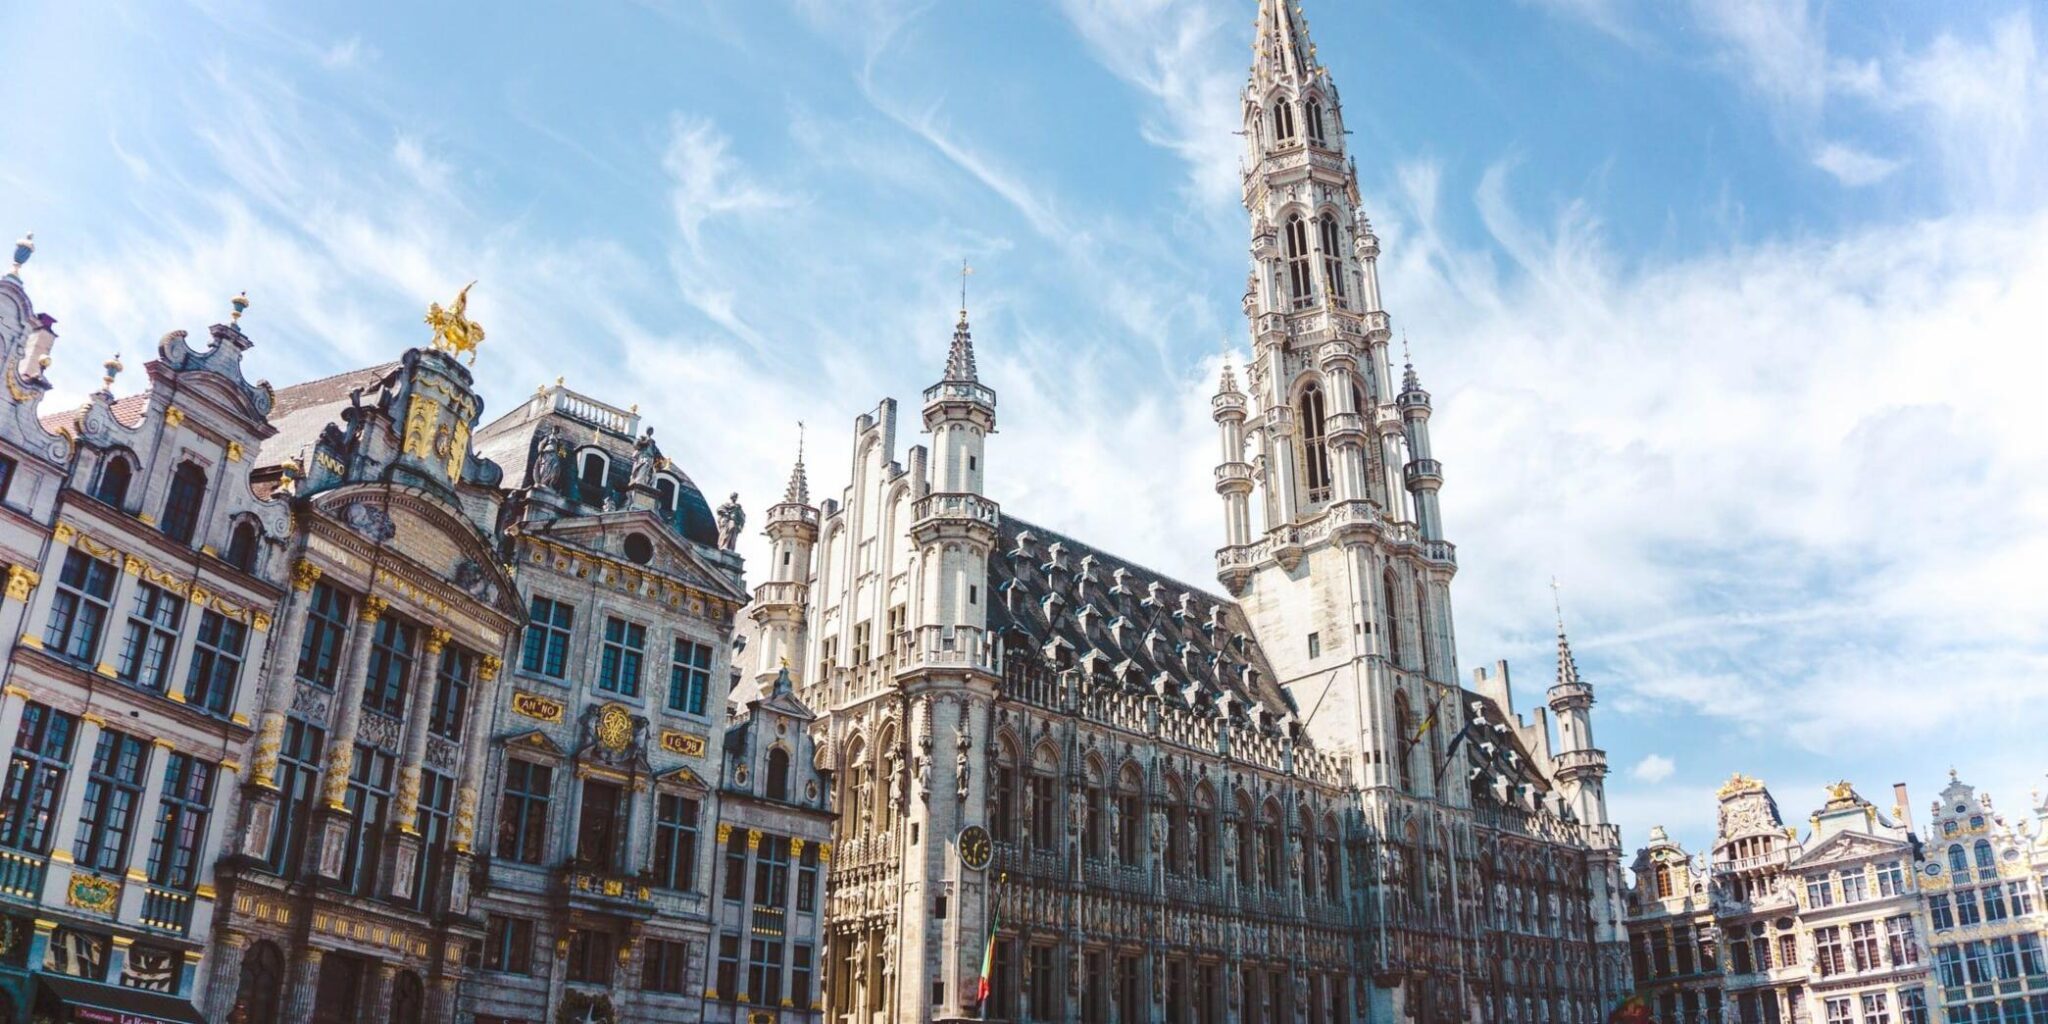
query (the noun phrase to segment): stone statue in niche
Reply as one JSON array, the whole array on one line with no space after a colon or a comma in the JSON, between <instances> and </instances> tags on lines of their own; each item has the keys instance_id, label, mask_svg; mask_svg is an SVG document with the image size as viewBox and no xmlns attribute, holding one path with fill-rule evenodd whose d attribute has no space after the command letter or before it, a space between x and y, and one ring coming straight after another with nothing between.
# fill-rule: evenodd
<instances>
[{"instance_id":1,"label":"stone statue in niche","mask_svg":"<svg viewBox=\"0 0 2048 1024\"><path fill-rule=\"evenodd\" d=\"M552 422L544 425L535 436L535 453L530 472L529 484L552 492L561 490L563 472L566 465L568 444L558 428Z\"/></svg>"}]
</instances>

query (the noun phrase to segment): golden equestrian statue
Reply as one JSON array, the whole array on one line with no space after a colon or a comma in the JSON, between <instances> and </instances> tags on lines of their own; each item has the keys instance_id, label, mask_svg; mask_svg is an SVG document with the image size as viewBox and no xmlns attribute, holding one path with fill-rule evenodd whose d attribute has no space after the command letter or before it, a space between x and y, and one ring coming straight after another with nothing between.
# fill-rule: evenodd
<instances>
[{"instance_id":1,"label":"golden equestrian statue","mask_svg":"<svg viewBox=\"0 0 2048 1024\"><path fill-rule=\"evenodd\" d=\"M438 303L431 303L424 322L434 329L433 348L454 355L468 354L468 364L474 366L476 349L486 336L483 327L466 317L467 297L470 289L477 282L473 281L461 290L449 308L445 309Z\"/></svg>"}]
</instances>

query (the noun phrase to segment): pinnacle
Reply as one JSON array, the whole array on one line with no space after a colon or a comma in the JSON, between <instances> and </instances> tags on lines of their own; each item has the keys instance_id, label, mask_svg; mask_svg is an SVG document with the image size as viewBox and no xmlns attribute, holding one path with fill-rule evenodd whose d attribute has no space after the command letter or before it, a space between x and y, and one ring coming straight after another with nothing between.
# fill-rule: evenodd
<instances>
[{"instance_id":1,"label":"pinnacle","mask_svg":"<svg viewBox=\"0 0 2048 1024\"><path fill-rule=\"evenodd\" d=\"M1298 6L1292 6L1285 0L1260 0L1255 45L1254 78L1258 80L1263 69L1267 79L1291 78L1303 82L1315 76L1314 46L1308 38L1306 19L1302 17Z\"/></svg>"},{"instance_id":2,"label":"pinnacle","mask_svg":"<svg viewBox=\"0 0 2048 1024\"><path fill-rule=\"evenodd\" d=\"M1558 660L1556 686L1583 686L1571 647L1566 634L1561 626L1557 636Z\"/></svg>"},{"instance_id":3,"label":"pinnacle","mask_svg":"<svg viewBox=\"0 0 2048 1024\"><path fill-rule=\"evenodd\" d=\"M966 312L963 308L956 326L945 367L944 380L954 382L978 382L975 358Z\"/></svg>"},{"instance_id":4,"label":"pinnacle","mask_svg":"<svg viewBox=\"0 0 2048 1024\"><path fill-rule=\"evenodd\" d=\"M1228 353L1226 353L1222 366L1217 394L1222 395L1237 395L1241 394L1235 377L1233 365Z\"/></svg>"},{"instance_id":5,"label":"pinnacle","mask_svg":"<svg viewBox=\"0 0 2048 1024\"><path fill-rule=\"evenodd\" d=\"M786 486L784 503L808 505L809 501L807 477L801 449Z\"/></svg>"}]
</instances>

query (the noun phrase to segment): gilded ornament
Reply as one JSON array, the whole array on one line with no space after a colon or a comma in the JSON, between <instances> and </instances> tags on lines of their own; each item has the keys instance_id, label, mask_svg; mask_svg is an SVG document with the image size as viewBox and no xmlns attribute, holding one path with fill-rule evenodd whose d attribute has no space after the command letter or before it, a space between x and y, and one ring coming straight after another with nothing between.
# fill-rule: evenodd
<instances>
[{"instance_id":1,"label":"gilded ornament","mask_svg":"<svg viewBox=\"0 0 2048 1024\"><path fill-rule=\"evenodd\" d=\"M660 743L663 750L685 757L695 757L703 755L707 746L706 738L695 734L669 730L664 730L661 735Z\"/></svg>"},{"instance_id":2,"label":"gilded ornament","mask_svg":"<svg viewBox=\"0 0 2048 1024\"><path fill-rule=\"evenodd\" d=\"M478 674L479 681L487 683L495 680L502 668L502 659L494 655L486 655L479 661Z\"/></svg>"},{"instance_id":3,"label":"gilded ornament","mask_svg":"<svg viewBox=\"0 0 2048 1024\"><path fill-rule=\"evenodd\" d=\"M39 584L39 574L25 566L11 565L7 567L6 582L6 597L11 600L27 602L34 588Z\"/></svg>"},{"instance_id":4,"label":"gilded ornament","mask_svg":"<svg viewBox=\"0 0 2048 1024\"><path fill-rule=\"evenodd\" d=\"M606 705L599 711L593 734L599 744L606 749L614 752L624 750L631 741L633 730L632 715L623 705L614 703Z\"/></svg>"},{"instance_id":5,"label":"gilded ornament","mask_svg":"<svg viewBox=\"0 0 2048 1024\"><path fill-rule=\"evenodd\" d=\"M556 723L564 720L565 706L561 703L540 695L524 692L515 692L512 699L512 707L515 712L527 717L546 723Z\"/></svg>"},{"instance_id":6,"label":"gilded ornament","mask_svg":"<svg viewBox=\"0 0 2048 1024\"><path fill-rule=\"evenodd\" d=\"M485 338L484 328L466 317L467 295L476 282L472 281L463 287L449 307L445 309L437 303L431 303L424 322L434 329L433 348L451 355L467 355L469 364L474 365L476 349Z\"/></svg>"},{"instance_id":7,"label":"gilded ornament","mask_svg":"<svg viewBox=\"0 0 2048 1024\"><path fill-rule=\"evenodd\" d=\"M300 560L294 563L292 571L292 584L294 589L301 592L309 592L324 574L320 566L304 560Z\"/></svg>"}]
</instances>

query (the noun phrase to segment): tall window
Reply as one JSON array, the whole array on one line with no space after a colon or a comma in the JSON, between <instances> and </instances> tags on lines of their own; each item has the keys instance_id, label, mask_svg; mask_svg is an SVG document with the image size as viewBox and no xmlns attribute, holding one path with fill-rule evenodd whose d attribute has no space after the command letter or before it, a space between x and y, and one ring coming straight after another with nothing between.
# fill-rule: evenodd
<instances>
[{"instance_id":1,"label":"tall window","mask_svg":"<svg viewBox=\"0 0 2048 1024\"><path fill-rule=\"evenodd\" d=\"M1319 144L1325 143L1326 139L1323 108L1318 98L1310 97L1305 106L1307 132L1310 139Z\"/></svg>"},{"instance_id":2,"label":"tall window","mask_svg":"<svg viewBox=\"0 0 2048 1024\"><path fill-rule=\"evenodd\" d=\"M1193 837L1193 847L1190 851L1192 874L1200 880L1207 881L1214 879L1214 848L1215 834L1213 813L1206 808L1199 808L1191 813Z\"/></svg>"},{"instance_id":3,"label":"tall window","mask_svg":"<svg viewBox=\"0 0 2048 1024\"><path fill-rule=\"evenodd\" d=\"M586 929L575 929L569 932L568 965L567 969L568 981L610 986L612 979L615 938L610 932Z\"/></svg>"},{"instance_id":4,"label":"tall window","mask_svg":"<svg viewBox=\"0 0 2048 1024\"><path fill-rule=\"evenodd\" d=\"M1059 842L1055 824L1058 817L1056 809L1055 780L1051 777L1033 772L1028 776L1027 787L1029 795L1033 846L1041 851L1057 849Z\"/></svg>"},{"instance_id":5,"label":"tall window","mask_svg":"<svg viewBox=\"0 0 2048 1024\"><path fill-rule=\"evenodd\" d=\"M163 789L149 863L149 879L153 884L186 892L192 891L197 881L212 800L216 769L213 764L180 753L172 753L168 758L163 779Z\"/></svg>"},{"instance_id":6,"label":"tall window","mask_svg":"<svg viewBox=\"0 0 2048 1024\"><path fill-rule=\"evenodd\" d=\"M710 646L679 637L674 640L668 701L669 709L691 715L704 715L712 662L712 650Z\"/></svg>"},{"instance_id":7,"label":"tall window","mask_svg":"<svg viewBox=\"0 0 2048 1024\"><path fill-rule=\"evenodd\" d=\"M1282 869L1282 847L1281 828L1279 822L1269 814L1268 819L1262 827L1260 839L1262 866L1265 887L1269 890L1278 891L1284 887L1285 875Z\"/></svg>"},{"instance_id":8,"label":"tall window","mask_svg":"<svg viewBox=\"0 0 2048 1024\"><path fill-rule=\"evenodd\" d=\"M643 968L641 986L644 990L670 994L685 994L687 985L687 972L690 959L688 942L649 938L642 941Z\"/></svg>"},{"instance_id":9,"label":"tall window","mask_svg":"<svg viewBox=\"0 0 2048 1024\"><path fill-rule=\"evenodd\" d=\"M428 728L434 734L450 740L461 739L469 696L478 658L473 652L453 644L447 644L442 650L436 677L436 687Z\"/></svg>"},{"instance_id":10,"label":"tall window","mask_svg":"<svg viewBox=\"0 0 2048 1024\"><path fill-rule=\"evenodd\" d=\"M119 872L126 867L135 817L141 798L150 745L141 738L106 729L101 733L87 780L83 808L72 853L77 864L87 870Z\"/></svg>"},{"instance_id":11,"label":"tall window","mask_svg":"<svg viewBox=\"0 0 2048 1024\"><path fill-rule=\"evenodd\" d=\"M1303 456L1305 479L1309 502L1327 502L1332 496L1330 464L1326 438L1325 403L1323 394L1319 386L1312 384L1305 388L1299 401L1300 422L1298 426Z\"/></svg>"},{"instance_id":12,"label":"tall window","mask_svg":"<svg viewBox=\"0 0 2048 1024\"><path fill-rule=\"evenodd\" d=\"M1918 963L1918 945L1914 932L1913 922L1910 916L1902 915L1885 919L1886 942L1891 962L1894 966L1910 965Z\"/></svg>"},{"instance_id":13,"label":"tall window","mask_svg":"<svg viewBox=\"0 0 2048 1024\"><path fill-rule=\"evenodd\" d=\"M520 863L540 864L544 856L547 834L547 808L551 799L552 771L550 767L508 757L505 764L505 778L499 815L496 854L499 858Z\"/></svg>"},{"instance_id":14,"label":"tall window","mask_svg":"<svg viewBox=\"0 0 2048 1024\"><path fill-rule=\"evenodd\" d=\"M164 535L181 544L190 544L194 538L206 489L206 474L194 463L186 462L179 465L172 476L160 528Z\"/></svg>"},{"instance_id":15,"label":"tall window","mask_svg":"<svg viewBox=\"0 0 2048 1024\"><path fill-rule=\"evenodd\" d=\"M294 717L286 720L276 776L280 797L266 859L271 870L286 878L295 877L298 872L316 803L325 737L321 728Z\"/></svg>"},{"instance_id":16,"label":"tall window","mask_svg":"<svg viewBox=\"0 0 2048 1024\"><path fill-rule=\"evenodd\" d=\"M602 648L598 684L601 689L618 693L627 697L636 697L640 694L642 664L645 646L645 626L615 617L607 617Z\"/></svg>"},{"instance_id":17,"label":"tall window","mask_svg":"<svg viewBox=\"0 0 2048 1024\"><path fill-rule=\"evenodd\" d=\"M730 934L719 936L718 958L710 994L714 998L733 998L738 994L739 936Z\"/></svg>"},{"instance_id":18,"label":"tall window","mask_svg":"<svg viewBox=\"0 0 2048 1024\"><path fill-rule=\"evenodd\" d=\"M683 891L695 891L699 833L700 803L695 799L671 793L663 793L658 796L652 868L656 883L666 888Z\"/></svg>"},{"instance_id":19,"label":"tall window","mask_svg":"<svg viewBox=\"0 0 2048 1024\"><path fill-rule=\"evenodd\" d=\"M308 597L307 618L296 671L297 678L328 689L333 689L344 652L344 643L348 633L352 596L324 581L316 582Z\"/></svg>"},{"instance_id":20,"label":"tall window","mask_svg":"<svg viewBox=\"0 0 2048 1024\"><path fill-rule=\"evenodd\" d=\"M754 937L751 942L746 992L750 1003L754 1005L773 1007L778 1005L782 998L782 964L784 942Z\"/></svg>"},{"instance_id":21,"label":"tall window","mask_svg":"<svg viewBox=\"0 0 2048 1024\"><path fill-rule=\"evenodd\" d=\"M525 671L541 674L553 678L564 678L566 671L566 659L574 616L573 605L536 595L530 602L529 622L523 642L522 665Z\"/></svg>"},{"instance_id":22,"label":"tall window","mask_svg":"<svg viewBox=\"0 0 2048 1024\"><path fill-rule=\"evenodd\" d=\"M1341 305L1348 295L1340 236L1337 220L1334 214L1326 213L1319 219L1319 231L1326 287Z\"/></svg>"},{"instance_id":23,"label":"tall window","mask_svg":"<svg viewBox=\"0 0 2048 1024\"><path fill-rule=\"evenodd\" d=\"M994 769L993 779L995 791L994 807L991 822L993 837L1000 842L1014 842L1016 837L1016 770L1006 757L999 756L997 765Z\"/></svg>"},{"instance_id":24,"label":"tall window","mask_svg":"<svg viewBox=\"0 0 2048 1024\"><path fill-rule=\"evenodd\" d=\"M792 950L790 987L787 1000L795 1007L802 1008L811 1006L814 968L814 947L806 943L797 943Z\"/></svg>"},{"instance_id":25,"label":"tall window","mask_svg":"<svg viewBox=\"0 0 2048 1024\"><path fill-rule=\"evenodd\" d=\"M9 767L4 797L0 797L0 845L38 855L49 853L55 817L70 761L77 728L76 717L31 701L24 708Z\"/></svg>"},{"instance_id":26,"label":"tall window","mask_svg":"<svg viewBox=\"0 0 2048 1024\"><path fill-rule=\"evenodd\" d=\"M1127 783L1119 792L1116 797L1119 806L1120 830L1118 837L1118 848L1119 862L1126 867L1134 867L1142 862L1141 838L1144 830L1141 797L1135 786Z\"/></svg>"},{"instance_id":27,"label":"tall window","mask_svg":"<svg viewBox=\"0 0 2048 1024\"><path fill-rule=\"evenodd\" d=\"M165 692L185 606L185 599L145 581L138 584L116 666L117 677L130 684L159 693Z\"/></svg>"},{"instance_id":28,"label":"tall window","mask_svg":"<svg viewBox=\"0 0 2048 1024\"><path fill-rule=\"evenodd\" d=\"M231 711L243 661L248 627L243 622L229 618L217 611L209 609L202 614L185 690L185 701L190 706L218 716L228 716Z\"/></svg>"},{"instance_id":29,"label":"tall window","mask_svg":"<svg viewBox=\"0 0 2048 1024\"><path fill-rule=\"evenodd\" d=\"M1306 223L1299 214L1289 216L1285 228L1285 256L1287 263L1290 296L1296 309L1306 308L1312 302L1312 286L1307 229Z\"/></svg>"},{"instance_id":30,"label":"tall window","mask_svg":"<svg viewBox=\"0 0 2048 1024\"><path fill-rule=\"evenodd\" d=\"M94 494L97 499L116 508L125 507L133 473L132 463L125 457L114 455L108 457L103 466Z\"/></svg>"},{"instance_id":31,"label":"tall window","mask_svg":"<svg viewBox=\"0 0 2048 1024\"><path fill-rule=\"evenodd\" d=\"M1977 870L1977 875L1980 880L1988 880L1997 878L1997 869L1992 847L1988 840L1979 839L1974 845L1974 857Z\"/></svg>"},{"instance_id":32,"label":"tall window","mask_svg":"<svg viewBox=\"0 0 2048 1024\"><path fill-rule=\"evenodd\" d=\"M365 709L401 719L405 716L408 684L412 672L417 642L417 628L388 613L380 617L375 627L362 698Z\"/></svg>"},{"instance_id":33,"label":"tall window","mask_svg":"<svg viewBox=\"0 0 2048 1024\"><path fill-rule=\"evenodd\" d=\"M1396 668L1404 664L1400 618L1397 611L1400 593L1395 577L1391 571L1383 572L1383 583L1380 624L1389 663ZM1407 734L1403 733L1404 741Z\"/></svg>"},{"instance_id":34,"label":"tall window","mask_svg":"<svg viewBox=\"0 0 2048 1024\"><path fill-rule=\"evenodd\" d=\"M1823 976L1843 973L1846 969L1846 960L1842 943L1841 930L1837 925L1816 929L1814 933L1816 955L1815 960L1817 971Z\"/></svg>"},{"instance_id":35,"label":"tall window","mask_svg":"<svg viewBox=\"0 0 2048 1024\"><path fill-rule=\"evenodd\" d=\"M1394 702L1395 714L1395 733L1394 742L1398 747L1394 754L1401 787L1405 790L1412 790L1414 783L1412 764L1412 745L1410 741L1414 731L1413 713L1405 691L1397 691Z\"/></svg>"},{"instance_id":36,"label":"tall window","mask_svg":"<svg viewBox=\"0 0 2048 1024\"><path fill-rule=\"evenodd\" d=\"M776 835L764 835L757 848L754 878L754 902L757 906L779 908L787 903L790 859L787 839Z\"/></svg>"},{"instance_id":37,"label":"tall window","mask_svg":"<svg viewBox=\"0 0 2048 1024\"><path fill-rule=\"evenodd\" d=\"M483 955L483 967L487 970L523 975L531 974L534 939L534 923L530 919L491 914L487 918L486 934Z\"/></svg>"},{"instance_id":38,"label":"tall window","mask_svg":"<svg viewBox=\"0 0 2048 1024\"><path fill-rule=\"evenodd\" d=\"M818 843L807 843L799 859L797 878L796 910L805 913L814 912L817 905L817 889L820 863Z\"/></svg>"},{"instance_id":39,"label":"tall window","mask_svg":"<svg viewBox=\"0 0 2048 1024\"><path fill-rule=\"evenodd\" d=\"M446 865L455 791L452 777L430 769L424 769L414 826L420 835L421 844L415 876L413 907L429 914L437 910Z\"/></svg>"},{"instance_id":40,"label":"tall window","mask_svg":"<svg viewBox=\"0 0 2048 1024\"><path fill-rule=\"evenodd\" d=\"M734 828L728 834L725 848L723 898L732 901L744 899L747 862L747 830Z\"/></svg>"},{"instance_id":41,"label":"tall window","mask_svg":"<svg viewBox=\"0 0 2048 1024\"><path fill-rule=\"evenodd\" d=\"M1855 969L1859 971L1872 969L1880 965L1881 961L1876 921L1858 921L1850 924L1851 957Z\"/></svg>"},{"instance_id":42,"label":"tall window","mask_svg":"<svg viewBox=\"0 0 2048 1024\"><path fill-rule=\"evenodd\" d=\"M1292 106L1283 98L1275 103L1273 110L1274 133L1276 141L1284 141L1294 137L1295 127Z\"/></svg>"},{"instance_id":43,"label":"tall window","mask_svg":"<svg viewBox=\"0 0 2048 1024\"><path fill-rule=\"evenodd\" d=\"M387 827L395 761L391 755L364 744L357 743L345 800L349 815L349 832L344 847L344 862L340 878L343 890L359 896L372 896Z\"/></svg>"},{"instance_id":44,"label":"tall window","mask_svg":"<svg viewBox=\"0 0 2048 1024\"><path fill-rule=\"evenodd\" d=\"M1900 1024L1928 1024L1929 1016L1925 999L1925 989L1916 986L1899 990L1899 1002Z\"/></svg>"},{"instance_id":45,"label":"tall window","mask_svg":"<svg viewBox=\"0 0 2048 1024\"><path fill-rule=\"evenodd\" d=\"M656 480L657 503L662 511L663 519L673 524L676 507L676 486L674 481L665 477Z\"/></svg>"},{"instance_id":46,"label":"tall window","mask_svg":"<svg viewBox=\"0 0 2048 1024\"><path fill-rule=\"evenodd\" d=\"M89 666L95 659L110 610L111 596L118 571L112 563L93 558L78 549L67 552L53 597L43 639L45 649Z\"/></svg>"},{"instance_id":47,"label":"tall window","mask_svg":"<svg viewBox=\"0 0 2048 1024\"><path fill-rule=\"evenodd\" d=\"M789 753L785 748L778 746L771 749L768 756L767 775L765 792L768 799L781 800L788 800L791 769L791 762Z\"/></svg>"},{"instance_id":48,"label":"tall window","mask_svg":"<svg viewBox=\"0 0 2048 1024\"><path fill-rule=\"evenodd\" d=\"M229 544L223 559L229 564L246 572L253 571L260 538L260 531L252 521L243 520L236 523L232 531Z\"/></svg>"},{"instance_id":49,"label":"tall window","mask_svg":"<svg viewBox=\"0 0 2048 1024\"><path fill-rule=\"evenodd\" d=\"M1100 859L1106 855L1105 842L1104 816L1106 812L1103 789L1098 785L1090 784L1082 791L1086 812L1082 833L1082 854L1091 859Z\"/></svg>"},{"instance_id":50,"label":"tall window","mask_svg":"<svg viewBox=\"0 0 2048 1024\"><path fill-rule=\"evenodd\" d=\"M1869 890L1868 877L1861 868L1839 870L1838 879L1843 903L1848 904L1861 902L1869 898Z\"/></svg>"},{"instance_id":51,"label":"tall window","mask_svg":"<svg viewBox=\"0 0 2048 1024\"><path fill-rule=\"evenodd\" d=\"M616 867L617 853L622 845L620 824L624 801L620 787L615 784L588 778L583 782L576 847L576 858L579 863L610 869Z\"/></svg>"}]
</instances>

